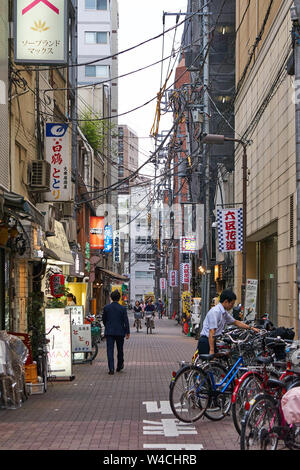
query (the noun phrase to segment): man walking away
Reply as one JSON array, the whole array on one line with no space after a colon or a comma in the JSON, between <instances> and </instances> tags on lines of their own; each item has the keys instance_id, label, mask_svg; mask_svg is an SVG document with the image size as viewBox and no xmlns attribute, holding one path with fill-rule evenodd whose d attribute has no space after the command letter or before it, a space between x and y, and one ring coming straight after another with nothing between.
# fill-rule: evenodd
<instances>
[{"instance_id":1,"label":"man walking away","mask_svg":"<svg viewBox=\"0 0 300 470\"><path fill-rule=\"evenodd\" d=\"M124 338L129 339L130 335L130 330L128 317L126 308L119 304L120 296L120 292L116 290L111 293L112 303L104 307L102 319L105 327L105 333L107 348L107 355L109 372L110 376L114 374L114 348L115 342L117 347L117 367L116 371L119 372L124 368L124 354L123 350L124 342Z\"/></svg>"}]
</instances>

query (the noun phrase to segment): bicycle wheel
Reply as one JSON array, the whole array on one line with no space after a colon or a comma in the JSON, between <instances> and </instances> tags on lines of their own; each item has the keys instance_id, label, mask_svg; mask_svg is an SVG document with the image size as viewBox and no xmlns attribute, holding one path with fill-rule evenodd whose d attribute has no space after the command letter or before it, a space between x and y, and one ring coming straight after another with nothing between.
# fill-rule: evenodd
<instances>
[{"instance_id":1,"label":"bicycle wheel","mask_svg":"<svg viewBox=\"0 0 300 470\"><path fill-rule=\"evenodd\" d=\"M206 410L204 414L207 418L214 421L218 421L224 418L229 412L231 408L231 399L233 391L233 380L228 386L225 392L215 391L211 383L212 394ZM226 368L221 364L217 362L210 362L204 366L205 372L209 372L213 374L213 378L215 384L221 383L226 376L228 372ZM226 381L220 388L221 389L226 385ZM213 379L210 376L211 381Z\"/></svg>"},{"instance_id":2,"label":"bicycle wheel","mask_svg":"<svg viewBox=\"0 0 300 470\"><path fill-rule=\"evenodd\" d=\"M265 394L260 394L253 397L251 408L247 411L241 424L240 446L241 450L276 450L279 438L275 428L280 429L280 416L276 400L272 396Z\"/></svg>"},{"instance_id":3,"label":"bicycle wheel","mask_svg":"<svg viewBox=\"0 0 300 470\"><path fill-rule=\"evenodd\" d=\"M93 340L92 343L92 350L88 352L84 353L86 362L87 361L93 361L96 357L98 353L98 344L96 340Z\"/></svg>"},{"instance_id":4,"label":"bicycle wheel","mask_svg":"<svg viewBox=\"0 0 300 470\"><path fill-rule=\"evenodd\" d=\"M208 376L201 368L193 365L187 365L178 371L175 377L170 384L169 400L172 411L178 420L188 423L193 422L202 417L207 407L210 398L211 388Z\"/></svg>"},{"instance_id":5,"label":"bicycle wheel","mask_svg":"<svg viewBox=\"0 0 300 470\"><path fill-rule=\"evenodd\" d=\"M232 405L232 414L233 422L236 430L240 435L241 431L241 423L244 416L246 412L245 404L261 391L263 381L261 377L257 375L246 376L243 381L239 383L237 390L235 392L235 399Z\"/></svg>"}]
</instances>

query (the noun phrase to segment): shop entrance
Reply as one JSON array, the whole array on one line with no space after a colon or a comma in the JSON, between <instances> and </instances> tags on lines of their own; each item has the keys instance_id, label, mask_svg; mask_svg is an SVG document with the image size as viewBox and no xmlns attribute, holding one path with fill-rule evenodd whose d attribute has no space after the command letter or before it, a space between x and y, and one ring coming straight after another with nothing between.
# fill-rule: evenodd
<instances>
[{"instance_id":1,"label":"shop entrance","mask_svg":"<svg viewBox=\"0 0 300 470\"><path fill-rule=\"evenodd\" d=\"M257 242L257 261L259 285L258 300L259 314L262 315L268 313L271 321L275 324L277 324L278 309L277 282L277 252L278 248L277 233L267 238Z\"/></svg>"}]
</instances>

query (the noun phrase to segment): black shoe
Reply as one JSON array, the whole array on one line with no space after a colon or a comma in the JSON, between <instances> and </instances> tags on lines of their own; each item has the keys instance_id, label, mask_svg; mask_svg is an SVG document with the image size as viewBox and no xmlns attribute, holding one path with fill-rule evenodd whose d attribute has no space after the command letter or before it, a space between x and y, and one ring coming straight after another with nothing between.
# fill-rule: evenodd
<instances>
[{"instance_id":1,"label":"black shoe","mask_svg":"<svg viewBox=\"0 0 300 470\"><path fill-rule=\"evenodd\" d=\"M114 370L111 370L107 373L110 375L114 375Z\"/></svg>"},{"instance_id":2,"label":"black shoe","mask_svg":"<svg viewBox=\"0 0 300 470\"><path fill-rule=\"evenodd\" d=\"M116 371L119 372L124 368L124 365L120 366L122 367L117 367Z\"/></svg>"}]
</instances>

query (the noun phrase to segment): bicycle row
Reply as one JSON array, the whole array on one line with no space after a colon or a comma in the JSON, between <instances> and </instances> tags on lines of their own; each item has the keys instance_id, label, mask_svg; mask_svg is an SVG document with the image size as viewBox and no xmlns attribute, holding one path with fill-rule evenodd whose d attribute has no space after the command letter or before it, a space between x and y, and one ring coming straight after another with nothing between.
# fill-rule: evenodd
<instances>
[{"instance_id":1,"label":"bicycle row","mask_svg":"<svg viewBox=\"0 0 300 470\"><path fill-rule=\"evenodd\" d=\"M300 398L300 375L300 346L298 341L288 340L276 336L276 329L272 332L262 329L257 333L247 330L242 330L230 327L217 342L218 352L214 354L195 354L190 363L181 363L179 369L172 374L169 396L170 405L176 418L187 423L194 422L204 417L216 421L220 420L231 413L234 425L239 437L241 450L276 449L280 439L289 449L300 449ZM292 397L293 403L297 402L299 406L291 412L291 401L289 401L289 393ZM284 413L288 413L294 417L286 419Z\"/></svg>"}]
</instances>

